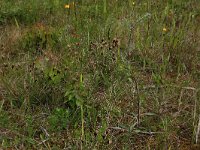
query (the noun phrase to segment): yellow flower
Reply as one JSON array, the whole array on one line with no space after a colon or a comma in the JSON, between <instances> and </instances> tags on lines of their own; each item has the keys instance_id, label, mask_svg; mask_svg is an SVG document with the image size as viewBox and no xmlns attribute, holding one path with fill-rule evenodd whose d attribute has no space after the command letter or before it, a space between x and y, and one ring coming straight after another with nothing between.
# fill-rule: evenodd
<instances>
[{"instance_id":1,"label":"yellow flower","mask_svg":"<svg viewBox=\"0 0 200 150\"><path fill-rule=\"evenodd\" d=\"M167 28L164 27L163 30L163 32L167 32Z\"/></svg>"},{"instance_id":2,"label":"yellow flower","mask_svg":"<svg viewBox=\"0 0 200 150\"><path fill-rule=\"evenodd\" d=\"M67 9L71 8L70 7L69 3L68 5L67 3L64 7Z\"/></svg>"}]
</instances>

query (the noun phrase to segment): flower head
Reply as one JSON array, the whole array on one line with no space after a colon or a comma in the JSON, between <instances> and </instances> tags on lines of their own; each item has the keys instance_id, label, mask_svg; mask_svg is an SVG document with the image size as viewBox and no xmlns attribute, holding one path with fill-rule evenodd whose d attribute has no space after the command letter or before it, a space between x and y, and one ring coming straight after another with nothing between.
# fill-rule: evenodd
<instances>
[{"instance_id":1,"label":"flower head","mask_svg":"<svg viewBox=\"0 0 200 150\"><path fill-rule=\"evenodd\" d=\"M167 28L165 26L163 29L163 32L167 32Z\"/></svg>"},{"instance_id":2,"label":"flower head","mask_svg":"<svg viewBox=\"0 0 200 150\"><path fill-rule=\"evenodd\" d=\"M67 3L64 7L67 9L71 8L70 7L69 3L68 5Z\"/></svg>"}]
</instances>

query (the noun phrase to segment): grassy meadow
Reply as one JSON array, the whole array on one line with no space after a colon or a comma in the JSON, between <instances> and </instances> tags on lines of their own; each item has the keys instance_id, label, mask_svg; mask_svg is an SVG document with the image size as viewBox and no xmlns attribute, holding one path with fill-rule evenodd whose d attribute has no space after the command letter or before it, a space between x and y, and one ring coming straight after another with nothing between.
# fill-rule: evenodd
<instances>
[{"instance_id":1,"label":"grassy meadow","mask_svg":"<svg viewBox=\"0 0 200 150\"><path fill-rule=\"evenodd\" d=\"M179 150L200 149L200 12L200 0L89 0L0 0L0 149L46 149L50 150L69 149L85 149L94 150L115 149L130 150L134 149L143 150Z\"/></svg>"}]
</instances>

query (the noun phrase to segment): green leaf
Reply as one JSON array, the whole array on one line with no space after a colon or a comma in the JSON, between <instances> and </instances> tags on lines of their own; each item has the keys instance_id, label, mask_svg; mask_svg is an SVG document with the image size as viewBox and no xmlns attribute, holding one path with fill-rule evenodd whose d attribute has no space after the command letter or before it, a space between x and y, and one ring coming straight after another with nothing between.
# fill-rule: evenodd
<instances>
[{"instance_id":1,"label":"green leaf","mask_svg":"<svg viewBox=\"0 0 200 150\"><path fill-rule=\"evenodd\" d=\"M83 100L79 99L76 100L76 105L78 106L82 106L83 104Z\"/></svg>"}]
</instances>

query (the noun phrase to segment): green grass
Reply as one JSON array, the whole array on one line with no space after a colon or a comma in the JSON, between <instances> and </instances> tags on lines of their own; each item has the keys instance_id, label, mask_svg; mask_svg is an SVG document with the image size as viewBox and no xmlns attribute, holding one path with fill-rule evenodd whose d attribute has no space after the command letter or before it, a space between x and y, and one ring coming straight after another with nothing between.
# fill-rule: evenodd
<instances>
[{"instance_id":1,"label":"green grass","mask_svg":"<svg viewBox=\"0 0 200 150\"><path fill-rule=\"evenodd\" d=\"M165 0L161 1L153 0L131 1L115 0L86 0L82 1L62 0L2 0L0 10L0 149L113 149L199 149L200 109L199 105L200 73L199 69L200 63L200 0ZM69 5L69 9L64 6Z\"/></svg>"}]
</instances>

